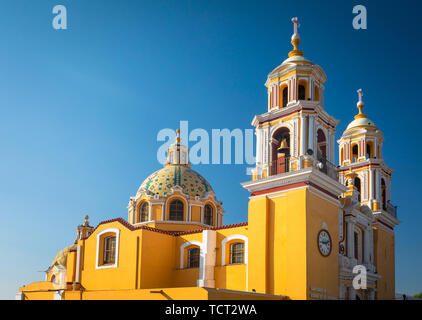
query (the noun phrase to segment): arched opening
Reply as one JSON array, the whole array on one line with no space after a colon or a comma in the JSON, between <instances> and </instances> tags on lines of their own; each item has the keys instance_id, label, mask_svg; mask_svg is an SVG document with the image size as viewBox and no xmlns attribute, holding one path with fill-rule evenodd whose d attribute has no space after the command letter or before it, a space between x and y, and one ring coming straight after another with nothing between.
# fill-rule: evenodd
<instances>
[{"instance_id":1,"label":"arched opening","mask_svg":"<svg viewBox=\"0 0 422 320\"><path fill-rule=\"evenodd\" d=\"M184 211L184 205L182 201L178 200L173 200L170 204L170 209L169 220L176 221L183 221Z\"/></svg>"},{"instance_id":2,"label":"arched opening","mask_svg":"<svg viewBox=\"0 0 422 320\"><path fill-rule=\"evenodd\" d=\"M299 84L298 89L298 100L306 100L306 89L304 85L303 84Z\"/></svg>"},{"instance_id":3,"label":"arched opening","mask_svg":"<svg viewBox=\"0 0 422 320\"><path fill-rule=\"evenodd\" d=\"M322 129L318 129L317 134L317 142L318 154L318 158L326 159L327 157L327 144L326 137Z\"/></svg>"},{"instance_id":4,"label":"arched opening","mask_svg":"<svg viewBox=\"0 0 422 320\"><path fill-rule=\"evenodd\" d=\"M363 261L363 253L364 255L363 249L364 251L363 242L363 235L362 231L359 227L355 227L354 230L354 258L357 259L358 263L362 263Z\"/></svg>"},{"instance_id":5,"label":"arched opening","mask_svg":"<svg viewBox=\"0 0 422 320\"><path fill-rule=\"evenodd\" d=\"M197 268L199 267L200 257L200 248L196 247L194 247L188 250L188 256L187 267L190 268Z\"/></svg>"},{"instance_id":6,"label":"arched opening","mask_svg":"<svg viewBox=\"0 0 422 320\"><path fill-rule=\"evenodd\" d=\"M361 199L361 182L360 178L355 178L354 181L354 185L356 188L358 192L358 200L360 203Z\"/></svg>"},{"instance_id":7,"label":"arched opening","mask_svg":"<svg viewBox=\"0 0 422 320\"><path fill-rule=\"evenodd\" d=\"M282 106L283 108L287 106L288 100L288 88L289 87L285 86L282 91Z\"/></svg>"},{"instance_id":8,"label":"arched opening","mask_svg":"<svg viewBox=\"0 0 422 320\"><path fill-rule=\"evenodd\" d=\"M235 242L230 245L230 264L243 264L244 262L244 243L242 242Z\"/></svg>"},{"instance_id":9,"label":"arched opening","mask_svg":"<svg viewBox=\"0 0 422 320\"><path fill-rule=\"evenodd\" d=\"M56 276L54 275L52 275L50 280L51 280L52 283L56 283Z\"/></svg>"},{"instance_id":10,"label":"arched opening","mask_svg":"<svg viewBox=\"0 0 422 320\"><path fill-rule=\"evenodd\" d=\"M204 209L204 223L211 226L213 225L213 210L212 206L207 204Z\"/></svg>"},{"instance_id":11,"label":"arched opening","mask_svg":"<svg viewBox=\"0 0 422 320\"><path fill-rule=\"evenodd\" d=\"M351 162L357 162L358 158L358 155L359 149L357 144L354 144L352 147L352 159L353 161Z\"/></svg>"},{"instance_id":12,"label":"arched opening","mask_svg":"<svg viewBox=\"0 0 422 320\"><path fill-rule=\"evenodd\" d=\"M282 127L277 130L273 135L272 142L272 158L271 171L271 175L281 174L289 171L290 147L290 132L288 128Z\"/></svg>"},{"instance_id":13,"label":"arched opening","mask_svg":"<svg viewBox=\"0 0 422 320\"><path fill-rule=\"evenodd\" d=\"M148 221L149 215L149 204L147 202L143 202L140 207L139 210L139 222L144 222Z\"/></svg>"},{"instance_id":14,"label":"arched opening","mask_svg":"<svg viewBox=\"0 0 422 320\"><path fill-rule=\"evenodd\" d=\"M316 86L314 88L314 101L315 101L319 102L320 100L319 88L320 87Z\"/></svg>"},{"instance_id":15,"label":"arched opening","mask_svg":"<svg viewBox=\"0 0 422 320\"><path fill-rule=\"evenodd\" d=\"M383 210L387 210L387 206L386 193L386 184L384 179L382 177L381 180L381 190L382 204L382 208Z\"/></svg>"}]
</instances>

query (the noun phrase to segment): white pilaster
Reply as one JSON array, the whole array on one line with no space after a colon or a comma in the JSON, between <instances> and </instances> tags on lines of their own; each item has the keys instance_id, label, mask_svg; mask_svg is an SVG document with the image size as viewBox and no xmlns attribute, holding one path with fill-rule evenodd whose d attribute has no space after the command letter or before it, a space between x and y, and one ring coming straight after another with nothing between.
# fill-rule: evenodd
<instances>
[{"instance_id":1,"label":"white pilaster","mask_svg":"<svg viewBox=\"0 0 422 320\"><path fill-rule=\"evenodd\" d=\"M197 287L215 288L214 270L216 261L216 251L215 253L216 245L216 230L203 230L203 238L200 256L200 263L199 278L197 282Z\"/></svg>"},{"instance_id":2,"label":"white pilaster","mask_svg":"<svg viewBox=\"0 0 422 320\"><path fill-rule=\"evenodd\" d=\"M365 264L371 263L370 262L370 232L369 228L365 228L363 231L364 243L364 255L363 259Z\"/></svg>"},{"instance_id":3,"label":"white pilaster","mask_svg":"<svg viewBox=\"0 0 422 320\"><path fill-rule=\"evenodd\" d=\"M300 142L301 150L300 155L302 155L302 156L306 154L306 116L302 115L301 120L301 133Z\"/></svg>"},{"instance_id":4,"label":"white pilaster","mask_svg":"<svg viewBox=\"0 0 422 320\"><path fill-rule=\"evenodd\" d=\"M314 117L315 116L311 115L309 117L309 123L308 140L308 149L312 149L314 152L315 154L316 150L314 150L314 140L315 136L314 131Z\"/></svg>"},{"instance_id":5,"label":"white pilaster","mask_svg":"<svg viewBox=\"0 0 422 320\"><path fill-rule=\"evenodd\" d=\"M262 152L263 148L262 147L263 143L262 136L262 129L260 128L256 128L256 141L257 145L256 158L256 164L257 166L261 165L263 161L262 160L263 156Z\"/></svg>"},{"instance_id":6,"label":"white pilaster","mask_svg":"<svg viewBox=\"0 0 422 320\"><path fill-rule=\"evenodd\" d=\"M350 221L347 221L347 256L350 258L355 258L354 255L354 250L355 252L354 245L354 222Z\"/></svg>"}]
</instances>

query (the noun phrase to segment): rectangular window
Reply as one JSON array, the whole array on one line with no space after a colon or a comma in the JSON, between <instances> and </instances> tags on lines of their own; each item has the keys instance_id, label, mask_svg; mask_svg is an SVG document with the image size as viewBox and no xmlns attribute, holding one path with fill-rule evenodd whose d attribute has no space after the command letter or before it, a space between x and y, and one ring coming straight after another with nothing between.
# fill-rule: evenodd
<instances>
[{"instance_id":1,"label":"rectangular window","mask_svg":"<svg viewBox=\"0 0 422 320\"><path fill-rule=\"evenodd\" d=\"M230 246L230 264L243 264L244 262L244 243L235 243Z\"/></svg>"},{"instance_id":2,"label":"rectangular window","mask_svg":"<svg viewBox=\"0 0 422 320\"><path fill-rule=\"evenodd\" d=\"M109 236L111 237L106 237L104 240L104 244L103 263L105 265L109 264L113 264L115 263L116 245L116 237L114 236Z\"/></svg>"}]
</instances>

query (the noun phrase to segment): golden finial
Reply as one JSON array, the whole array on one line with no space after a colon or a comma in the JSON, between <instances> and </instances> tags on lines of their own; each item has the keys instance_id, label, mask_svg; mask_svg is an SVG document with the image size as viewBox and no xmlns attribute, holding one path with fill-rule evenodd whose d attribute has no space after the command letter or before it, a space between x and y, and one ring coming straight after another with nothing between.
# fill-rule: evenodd
<instances>
[{"instance_id":1,"label":"golden finial","mask_svg":"<svg viewBox=\"0 0 422 320\"><path fill-rule=\"evenodd\" d=\"M289 57L298 56L302 56L304 55L302 51L298 49L298 47L300 43L300 36L298 32L298 29L300 25L298 22L298 18L296 17L292 18L292 20L294 26L294 33L292 36L291 44L293 45L293 50L288 53Z\"/></svg>"},{"instance_id":2,"label":"golden finial","mask_svg":"<svg viewBox=\"0 0 422 320\"><path fill-rule=\"evenodd\" d=\"M89 216L87 215L84 216L85 222L84 220L83 226L89 226L89 220L88 222Z\"/></svg>"},{"instance_id":3,"label":"golden finial","mask_svg":"<svg viewBox=\"0 0 422 320\"><path fill-rule=\"evenodd\" d=\"M358 89L360 90L357 90L359 98L359 100L357 104L357 108L359 109L359 113L355 116L355 119L364 118L368 117L365 115L367 114L363 114L362 110L364 106L363 100L362 102L363 93L362 89Z\"/></svg>"},{"instance_id":4,"label":"golden finial","mask_svg":"<svg viewBox=\"0 0 422 320\"><path fill-rule=\"evenodd\" d=\"M180 131L179 127L176 131L177 136L176 137L176 143L179 144L181 143Z\"/></svg>"}]
</instances>

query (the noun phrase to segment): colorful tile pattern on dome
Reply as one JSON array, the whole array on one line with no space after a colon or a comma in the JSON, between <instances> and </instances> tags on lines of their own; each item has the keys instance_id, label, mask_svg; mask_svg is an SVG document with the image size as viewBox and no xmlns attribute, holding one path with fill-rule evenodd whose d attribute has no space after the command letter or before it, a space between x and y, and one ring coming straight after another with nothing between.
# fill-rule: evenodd
<instances>
[{"instance_id":1,"label":"colorful tile pattern on dome","mask_svg":"<svg viewBox=\"0 0 422 320\"><path fill-rule=\"evenodd\" d=\"M70 245L59 252L54 259L51 265L54 266L54 265L59 266L66 267L66 263L68 254L71 250L76 249L76 245Z\"/></svg>"},{"instance_id":2,"label":"colorful tile pattern on dome","mask_svg":"<svg viewBox=\"0 0 422 320\"><path fill-rule=\"evenodd\" d=\"M175 185L180 186L183 190L183 192L193 197L198 196L205 197L207 192L213 191L209 183L199 174L193 170L185 166L179 166L169 165L160 170L157 171L150 175L141 185L138 191L139 194L143 188L154 194L157 194L161 196L167 196Z\"/></svg>"}]
</instances>

